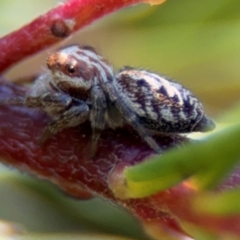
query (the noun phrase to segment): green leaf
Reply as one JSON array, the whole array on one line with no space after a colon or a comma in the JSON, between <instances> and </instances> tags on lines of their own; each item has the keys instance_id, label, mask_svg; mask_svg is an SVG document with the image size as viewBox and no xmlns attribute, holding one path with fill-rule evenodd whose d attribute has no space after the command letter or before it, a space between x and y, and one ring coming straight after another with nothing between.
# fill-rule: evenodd
<instances>
[{"instance_id":1,"label":"green leaf","mask_svg":"<svg viewBox=\"0 0 240 240\"><path fill-rule=\"evenodd\" d=\"M206 213L208 214L222 216L227 216L238 215L239 217L240 209L240 188L236 188L238 189L233 189L218 193L214 192L206 192L198 194L193 201L194 210L202 214Z\"/></svg>"},{"instance_id":2,"label":"green leaf","mask_svg":"<svg viewBox=\"0 0 240 240\"><path fill-rule=\"evenodd\" d=\"M238 124L226 128L209 136L208 138L198 143L191 144L180 149L173 149L161 156L156 156L151 159L140 164L126 169L125 171L126 183L129 190L133 192L134 196L139 197L143 197L166 189L190 177L192 177L193 182L199 187L205 189L211 188L216 186L233 167L237 163L240 156L240 150L239 146L240 140L240 125Z\"/></svg>"}]
</instances>

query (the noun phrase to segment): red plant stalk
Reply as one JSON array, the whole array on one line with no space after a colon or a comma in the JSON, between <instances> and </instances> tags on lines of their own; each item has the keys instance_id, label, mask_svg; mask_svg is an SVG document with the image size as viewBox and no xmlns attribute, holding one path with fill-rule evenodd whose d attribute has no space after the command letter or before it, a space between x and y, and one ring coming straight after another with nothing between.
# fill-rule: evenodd
<instances>
[{"instance_id":1,"label":"red plant stalk","mask_svg":"<svg viewBox=\"0 0 240 240\"><path fill-rule=\"evenodd\" d=\"M167 212L159 210L152 204L152 198L123 200L116 198L109 187L114 180L111 176L115 177L122 174L122 167L132 165L145 159L152 154L152 150L134 133L128 129L110 130L105 130L102 134L98 146L98 150L94 159L90 158L89 150L91 145L91 128L88 122L76 128L70 128L50 138L44 146L39 146L39 138L44 128L50 119L47 115L35 109L29 109L24 107L8 106L0 106L0 157L3 163L13 166L25 172L29 172L41 178L47 179L53 182L70 194L80 198L87 198L93 195L100 195L104 197L123 204L135 214L148 223L152 221L160 223L159 227L172 228L177 231L181 232L180 228L176 220L170 216ZM27 89L1 79L0 82L0 100L11 98L15 96L24 94ZM170 138L159 139L159 144L165 148L171 147L181 142L185 139L178 137Z\"/></svg>"},{"instance_id":2,"label":"red plant stalk","mask_svg":"<svg viewBox=\"0 0 240 240\"><path fill-rule=\"evenodd\" d=\"M109 14L124 7L143 2L143 0L116 0L112 1L108 0L69 0L65 3L61 4L47 13L41 16L22 28L0 39L0 73L1 73L20 60L28 56L46 48L60 41L85 26L107 14Z\"/></svg>"},{"instance_id":3,"label":"red plant stalk","mask_svg":"<svg viewBox=\"0 0 240 240\"><path fill-rule=\"evenodd\" d=\"M150 156L153 151L130 129L106 130L102 133L95 159L89 158L89 149L91 142L91 129L90 124L86 123L75 128L70 128L50 138L44 146L39 146L39 139L44 128L49 121L49 116L35 109L28 109L24 107L6 106L0 106L0 157L5 164L13 166L25 172L29 172L53 182L70 194L82 198L87 198L93 195L99 195L122 204L141 220L150 234L160 240L165 233L180 238L186 236L185 230L191 235L191 230L182 228L190 223L211 231L219 236L228 232L240 236L240 217L222 218L212 216L200 215L191 207L191 200L194 195L195 191L183 183L171 189L143 199L131 199L123 200L116 197L113 193L111 187L121 179L124 167L138 163ZM87 1L69 0L21 29L8 35L0 40L1 68L2 72L15 63L29 55L47 47L72 33L81 27L104 15L120 8L140 1L129 1L119 0L113 1L91 0ZM0 83L0 101L6 99L25 94L27 88L15 85L1 78ZM185 142L186 138L176 137L166 137L157 139L160 146L165 149Z\"/></svg>"}]
</instances>

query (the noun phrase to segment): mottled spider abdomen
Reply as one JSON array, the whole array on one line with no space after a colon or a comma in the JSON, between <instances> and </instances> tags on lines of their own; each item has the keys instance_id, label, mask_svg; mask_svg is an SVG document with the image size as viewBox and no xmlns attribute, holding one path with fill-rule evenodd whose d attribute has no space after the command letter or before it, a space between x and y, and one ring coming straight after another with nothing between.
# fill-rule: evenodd
<instances>
[{"instance_id":1,"label":"mottled spider abdomen","mask_svg":"<svg viewBox=\"0 0 240 240\"><path fill-rule=\"evenodd\" d=\"M211 130L216 126L213 121L205 115L203 107L197 98L188 90L179 84L169 80L164 77L148 71L126 67L119 72L116 77L116 86L118 91L122 93L125 104L131 108L136 114L140 122L146 129L161 133L186 133L195 131L199 131L203 132Z\"/></svg>"}]
</instances>

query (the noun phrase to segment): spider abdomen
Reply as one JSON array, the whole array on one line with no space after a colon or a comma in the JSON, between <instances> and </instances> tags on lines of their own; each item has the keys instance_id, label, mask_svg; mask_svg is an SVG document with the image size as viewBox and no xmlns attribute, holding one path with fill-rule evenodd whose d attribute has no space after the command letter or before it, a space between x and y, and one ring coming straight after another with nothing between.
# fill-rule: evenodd
<instances>
[{"instance_id":1,"label":"spider abdomen","mask_svg":"<svg viewBox=\"0 0 240 240\"><path fill-rule=\"evenodd\" d=\"M180 85L156 74L143 70L127 68L121 71L116 77L116 84L123 97L123 101L136 113L141 124L147 129L163 133L186 133L194 131L207 131L213 129L215 125L212 120L205 115L203 107L196 97L193 96L191 92Z\"/></svg>"}]
</instances>

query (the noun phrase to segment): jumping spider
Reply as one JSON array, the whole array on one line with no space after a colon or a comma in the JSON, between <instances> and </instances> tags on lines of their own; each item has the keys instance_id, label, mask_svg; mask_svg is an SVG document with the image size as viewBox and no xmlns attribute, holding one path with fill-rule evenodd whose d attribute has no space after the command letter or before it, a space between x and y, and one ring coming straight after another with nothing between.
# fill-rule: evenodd
<instances>
[{"instance_id":1,"label":"jumping spider","mask_svg":"<svg viewBox=\"0 0 240 240\"><path fill-rule=\"evenodd\" d=\"M154 150L160 154L162 150L151 135L160 133L167 134L186 133L196 131L208 131L213 129L215 125L213 121L205 115L202 104L198 100L192 93L179 84L169 80L164 77L148 71L126 67L120 70L116 75L111 65L91 47L85 47L76 45L72 45L61 49L49 55L47 59L47 64L49 71L36 80L28 95L11 101L16 104L23 104L28 107L36 107L45 110L53 119L45 129L41 137L41 143L44 143L52 134L56 134L64 129L82 124L85 120L90 120L92 131L92 156L94 156L99 138L102 130L107 126L111 128L121 127L125 124L132 126L145 142Z\"/></svg>"}]
</instances>

